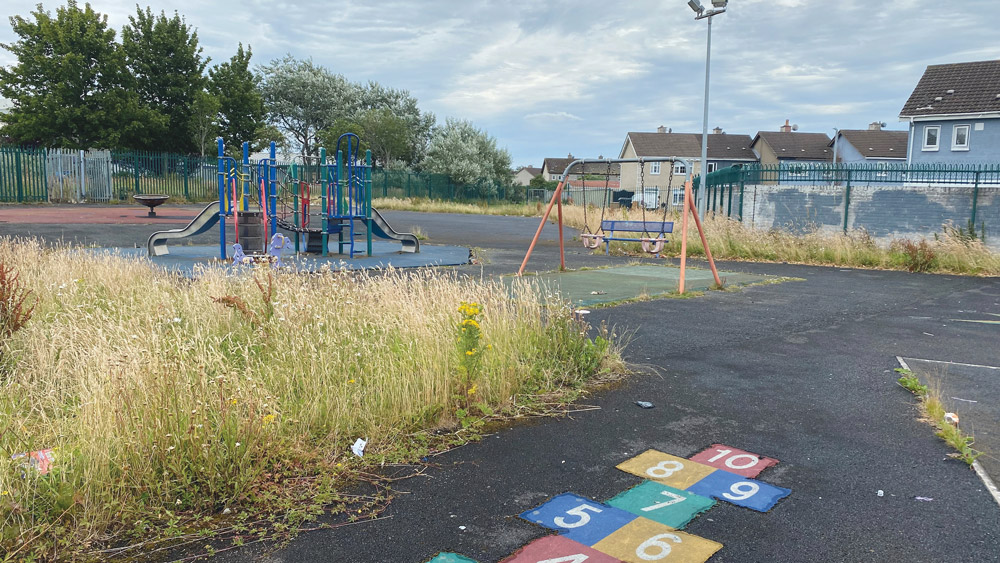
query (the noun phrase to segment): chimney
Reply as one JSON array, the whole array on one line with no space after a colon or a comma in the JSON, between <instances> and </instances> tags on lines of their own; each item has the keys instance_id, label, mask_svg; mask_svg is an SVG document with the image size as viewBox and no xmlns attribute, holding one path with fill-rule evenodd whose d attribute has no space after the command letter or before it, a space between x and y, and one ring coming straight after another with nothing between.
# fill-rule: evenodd
<instances>
[{"instance_id":1,"label":"chimney","mask_svg":"<svg viewBox=\"0 0 1000 563\"><path fill-rule=\"evenodd\" d=\"M786 121L784 125L779 128L779 131L782 132L787 133L792 132L792 127L788 119L786 119Z\"/></svg>"},{"instance_id":2,"label":"chimney","mask_svg":"<svg viewBox=\"0 0 1000 563\"><path fill-rule=\"evenodd\" d=\"M881 122L873 122L868 125L868 130L873 131L880 131L882 130L882 126Z\"/></svg>"},{"instance_id":3,"label":"chimney","mask_svg":"<svg viewBox=\"0 0 1000 563\"><path fill-rule=\"evenodd\" d=\"M719 135L724 133L723 132L722 128L718 127L717 127L713 129L713 134Z\"/></svg>"},{"instance_id":4,"label":"chimney","mask_svg":"<svg viewBox=\"0 0 1000 563\"><path fill-rule=\"evenodd\" d=\"M569 159L573 159L574 158L572 154L573 153L568 153L568 157Z\"/></svg>"},{"instance_id":5,"label":"chimney","mask_svg":"<svg viewBox=\"0 0 1000 563\"><path fill-rule=\"evenodd\" d=\"M661 125L657 129L657 133L667 133L667 129L666 127Z\"/></svg>"}]
</instances>

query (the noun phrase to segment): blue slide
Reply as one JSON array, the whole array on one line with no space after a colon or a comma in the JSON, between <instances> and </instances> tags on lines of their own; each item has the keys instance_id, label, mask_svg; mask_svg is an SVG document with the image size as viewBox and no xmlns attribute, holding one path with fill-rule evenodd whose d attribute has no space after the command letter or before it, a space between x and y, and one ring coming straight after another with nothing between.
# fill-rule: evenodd
<instances>
[{"instance_id":1,"label":"blue slide","mask_svg":"<svg viewBox=\"0 0 1000 563\"><path fill-rule=\"evenodd\" d=\"M147 242L147 251L149 256L160 256L169 254L166 241L194 236L204 233L218 224L219 218L219 202L215 201L206 206L185 228L158 231L151 234Z\"/></svg>"}]
</instances>

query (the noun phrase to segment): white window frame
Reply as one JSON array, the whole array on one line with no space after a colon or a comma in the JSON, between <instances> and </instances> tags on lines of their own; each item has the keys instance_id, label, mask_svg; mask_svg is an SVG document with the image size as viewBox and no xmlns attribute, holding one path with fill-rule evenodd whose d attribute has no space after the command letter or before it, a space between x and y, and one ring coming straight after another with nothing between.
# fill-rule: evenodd
<instances>
[{"instance_id":1,"label":"white window frame","mask_svg":"<svg viewBox=\"0 0 1000 563\"><path fill-rule=\"evenodd\" d=\"M888 164L885 162L876 162L876 171L877 169L876 176L879 177L888 177Z\"/></svg>"},{"instance_id":2,"label":"white window frame","mask_svg":"<svg viewBox=\"0 0 1000 563\"><path fill-rule=\"evenodd\" d=\"M940 131L941 127L938 125L931 126L929 125L925 125L922 134L922 151L938 151L940 147ZM935 131L936 137L936 144L932 145L927 145L928 134L931 130Z\"/></svg>"},{"instance_id":3,"label":"white window frame","mask_svg":"<svg viewBox=\"0 0 1000 563\"><path fill-rule=\"evenodd\" d=\"M651 163L650 164L650 174L653 175L659 175L661 172L661 162L653 162Z\"/></svg>"},{"instance_id":4,"label":"white window frame","mask_svg":"<svg viewBox=\"0 0 1000 563\"><path fill-rule=\"evenodd\" d=\"M672 207L679 207L683 205L684 193L684 189L678 188L672 189Z\"/></svg>"},{"instance_id":5,"label":"white window frame","mask_svg":"<svg viewBox=\"0 0 1000 563\"><path fill-rule=\"evenodd\" d=\"M673 165L673 173L676 175L682 175L686 174L686 170L685 163L681 161L676 161Z\"/></svg>"},{"instance_id":6,"label":"white window frame","mask_svg":"<svg viewBox=\"0 0 1000 563\"><path fill-rule=\"evenodd\" d=\"M712 173L717 171L718 169L718 163L714 162L708 162L706 166L708 173Z\"/></svg>"},{"instance_id":7,"label":"white window frame","mask_svg":"<svg viewBox=\"0 0 1000 563\"><path fill-rule=\"evenodd\" d=\"M970 144L971 126L968 124L955 124L953 128L952 144L951 149L953 151L970 151ZM961 129L965 129L965 144L960 146L957 142L958 134Z\"/></svg>"}]
</instances>

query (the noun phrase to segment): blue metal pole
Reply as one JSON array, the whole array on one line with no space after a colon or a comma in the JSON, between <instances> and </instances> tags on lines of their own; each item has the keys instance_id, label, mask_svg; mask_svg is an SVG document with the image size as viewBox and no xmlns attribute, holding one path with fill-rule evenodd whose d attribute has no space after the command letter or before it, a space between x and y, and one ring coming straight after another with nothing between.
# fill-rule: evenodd
<instances>
[{"instance_id":1,"label":"blue metal pole","mask_svg":"<svg viewBox=\"0 0 1000 563\"><path fill-rule=\"evenodd\" d=\"M276 217L276 200L277 196L276 191L276 144L273 140L270 144L270 149L269 154L270 158L268 179L269 183L269 190L270 210L269 214L271 227L270 232L273 236L276 231L277 226Z\"/></svg>"},{"instance_id":2,"label":"blue metal pole","mask_svg":"<svg viewBox=\"0 0 1000 563\"><path fill-rule=\"evenodd\" d=\"M243 159L241 168L244 176L243 185L243 199L242 197L243 205L243 211L248 211L247 202L250 192L250 171L251 173L249 158L249 143L245 141L242 145Z\"/></svg>"},{"instance_id":3,"label":"blue metal pole","mask_svg":"<svg viewBox=\"0 0 1000 563\"><path fill-rule=\"evenodd\" d=\"M366 222L367 256L372 256L373 247L372 238L372 222L371 203L372 155L370 150L366 150L364 180L362 184L364 193L361 196L361 203Z\"/></svg>"},{"instance_id":4,"label":"blue metal pole","mask_svg":"<svg viewBox=\"0 0 1000 563\"><path fill-rule=\"evenodd\" d=\"M219 195L220 255L221 260L227 260L226 239L226 216L227 212L226 199L225 165L224 156L224 141L220 136L217 140L218 157L217 164L217 176Z\"/></svg>"},{"instance_id":5,"label":"blue metal pole","mask_svg":"<svg viewBox=\"0 0 1000 563\"><path fill-rule=\"evenodd\" d=\"M323 219L321 240L322 240L321 256L327 256L329 225L330 225L328 209L328 189L330 183L328 177L329 172L326 165L326 151L325 147L320 147L320 166L321 188L321 211Z\"/></svg>"}]
</instances>

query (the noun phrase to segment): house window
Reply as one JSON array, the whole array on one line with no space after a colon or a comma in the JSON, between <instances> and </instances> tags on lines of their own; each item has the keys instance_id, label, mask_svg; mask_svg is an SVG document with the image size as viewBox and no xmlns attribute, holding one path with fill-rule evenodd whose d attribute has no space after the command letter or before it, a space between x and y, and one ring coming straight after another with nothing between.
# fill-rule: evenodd
<instances>
[{"instance_id":1,"label":"house window","mask_svg":"<svg viewBox=\"0 0 1000 563\"><path fill-rule=\"evenodd\" d=\"M888 168L887 163L883 162L877 163L877 168L876 177L884 177L888 176L887 169Z\"/></svg>"},{"instance_id":2,"label":"house window","mask_svg":"<svg viewBox=\"0 0 1000 563\"><path fill-rule=\"evenodd\" d=\"M563 180L563 175L558 175L556 178L556 180L561 181Z\"/></svg>"},{"instance_id":3,"label":"house window","mask_svg":"<svg viewBox=\"0 0 1000 563\"><path fill-rule=\"evenodd\" d=\"M684 162L675 162L673 166L673 174L686 174L686 168Z\"/></svg>"},{"instance_id":4,"label":"house window","mask_svg":"<svg viewBox=\"0 0 1000 563\"><path fill-rule=\"evenodd\" d=\"M955 125L953 128L952 151L969 151L969 141L970 125Z\"/></svg>"},{"instance_id":5,"label":"house window","mask_svg":"<svg viewBox=\"0 0 1000 563\"><path fill-rule=\"evenodd\" d=\"M650 174L655 175L659 175L661 171L661 163L659 162L654 162L650 164Z\"/></svg>"},{"instance_id":6,"label":"house window","mask_svg":"<svg viewBox=\"0 0 1000 563\"><path fill-rule=\"evenodd\" d=\"M940 126L925 126L924 130L922 151L935 151L939 150L939 146Z\"/></svg>"},{"instance_id":7,"label":"house window","mask_svg":"<svg viewBox=\"0 0 1000 563\"><path fill-rule=\"evenodd\" d=\"M683 203L684 199L684 189L674 189L672 192L672 206L676 207L680 207Z\"/></svg>"},{"instance_id":8,"label":"house window","mask_svg":"<svg viewBox=\"0 0 1000 563\"><path fill-rule=\"evenodd\" d=\"M718 167L718 164L714 162L710 162L708 163L707 164L707 169L708 173L712 173L716 171Z\"/></svg>"}]
</instances>

